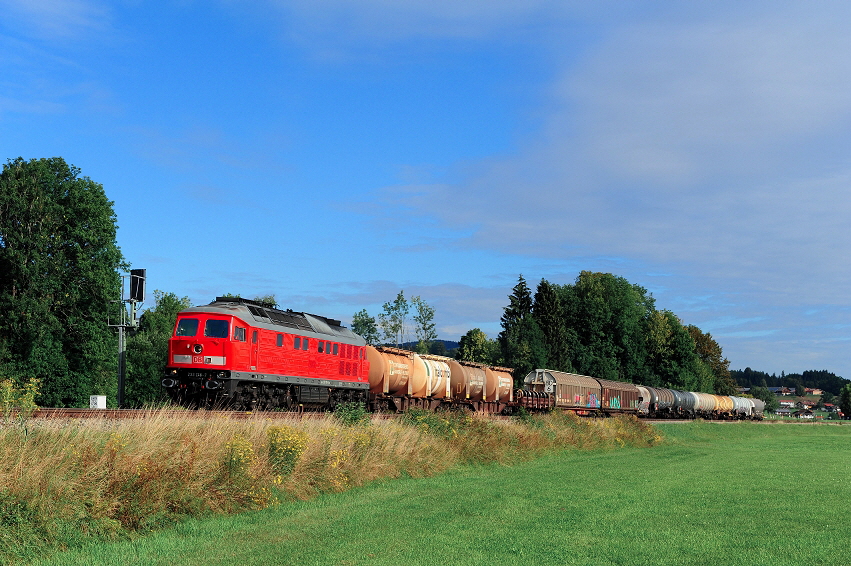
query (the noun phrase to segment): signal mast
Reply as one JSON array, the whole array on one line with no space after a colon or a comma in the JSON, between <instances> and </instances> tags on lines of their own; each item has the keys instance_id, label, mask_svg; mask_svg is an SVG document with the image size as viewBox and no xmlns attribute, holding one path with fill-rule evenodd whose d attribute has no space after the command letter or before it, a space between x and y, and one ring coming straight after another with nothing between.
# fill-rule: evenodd
<instances>
[{"instance_id":1,"label":"signal mast","mask_svg":"<svg viewBox=\"0 0 851 566\"><path fill-rule=\"evenodd\" d=\"M117 405L120 409L124 403L124 398L126 367L126 350L125 329L134 329L138 328L137 310L139 305L143 303L145 298L146 269L132 269L129 276L130 280L130 298L126 300L124 280L127 276L122 274L121 299L121 318L118 324L109 325L118 329L118 376ZM125 304L129 304L129 313Z\"/></svg>"}]
</instances>

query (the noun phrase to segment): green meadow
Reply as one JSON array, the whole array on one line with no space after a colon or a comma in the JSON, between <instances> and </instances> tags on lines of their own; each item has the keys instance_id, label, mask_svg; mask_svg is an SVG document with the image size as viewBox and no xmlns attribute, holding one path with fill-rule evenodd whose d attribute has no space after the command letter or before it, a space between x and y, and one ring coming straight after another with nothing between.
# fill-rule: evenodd
<instances>
[{"instance_id":1,"label":"green meadow","mask_svg":"<svg viewBox=\"0 0 851 566\"><path fill-rule=\"evenodd\" d=\"M851 499L851 426L812 424L698 423L658 425L664 440L651 446L621 448L609 446L551 451L534 460L481 464L471 463L428 477L379 480L341 493L324 493L308 501L288 501L263 510L225 517L189 520L175 527L129 541L92 544L44 558L36 564L464 564L766 564L839 564L851 561L847 512Z\"/></svg>"}]
</instances>

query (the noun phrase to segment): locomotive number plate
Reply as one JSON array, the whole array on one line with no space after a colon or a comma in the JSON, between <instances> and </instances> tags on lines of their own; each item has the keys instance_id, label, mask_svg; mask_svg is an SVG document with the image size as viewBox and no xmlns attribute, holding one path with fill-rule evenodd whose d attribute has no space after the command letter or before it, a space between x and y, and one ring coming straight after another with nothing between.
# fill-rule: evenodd
<instances>
[{"instance_id":1,"label":"locomotive number plate","mask_svg":"<svg viewBox=\"0 0 851 566\"><path fill-rule=\"evenodd\" d=\"M192 359L192 363L195 364L203 364L203 356L193 356Z\"/></svg>"}]
</instances>

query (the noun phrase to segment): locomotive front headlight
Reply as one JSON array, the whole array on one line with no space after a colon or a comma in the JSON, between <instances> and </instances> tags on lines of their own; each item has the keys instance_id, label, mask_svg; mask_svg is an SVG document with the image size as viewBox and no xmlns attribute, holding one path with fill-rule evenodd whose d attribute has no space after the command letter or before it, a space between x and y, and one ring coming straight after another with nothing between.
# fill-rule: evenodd
<instances>
[{"instance_id":1,"label":"locomotive front headlight","mask_svg":"<svg viewBox=\"0 0 851 566\"><path fill-rule=\"evenodd\" d=\"M202 352L203 348L204 347L200 344L195 344L193 349L194 353L199 354Z\"/></svg>"}]
</instances>

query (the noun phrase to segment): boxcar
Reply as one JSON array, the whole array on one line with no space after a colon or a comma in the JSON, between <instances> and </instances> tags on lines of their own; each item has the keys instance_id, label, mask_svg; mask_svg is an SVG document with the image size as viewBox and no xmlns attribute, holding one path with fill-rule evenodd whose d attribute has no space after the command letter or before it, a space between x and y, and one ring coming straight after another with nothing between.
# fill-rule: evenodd
<instances>
[{"instance_id":1,"label":"boxcar","mask_svg":"<svg viewBox=\"0 0 851 566\"><path fill-rule=\"evenodd\" d=\"M639 398L639 390L635 385L628 383L605 380L606 379L596 379L600 384L602 392L602 398L601 407L604 412L631 413L636 413L638 410Z\"/></svg>"},{"instance_id":2,"label":"boxcar","mask_svg":"<svg viewBox=\"0 0 851 566\"><path fill-rule=\"evenodd\" d=\"M551 370L538 369L528 373L524 380L525 389L532 392L552 395L555 407L564 409L573 410L579 413L597 411L602 408L603 392L601 385L597 380L591 377Z\"/></svg>"}]
</instances>

